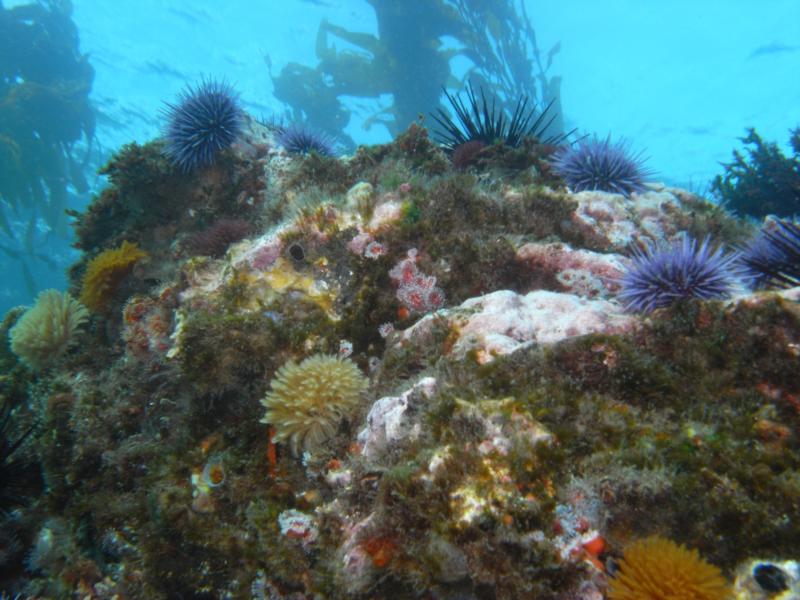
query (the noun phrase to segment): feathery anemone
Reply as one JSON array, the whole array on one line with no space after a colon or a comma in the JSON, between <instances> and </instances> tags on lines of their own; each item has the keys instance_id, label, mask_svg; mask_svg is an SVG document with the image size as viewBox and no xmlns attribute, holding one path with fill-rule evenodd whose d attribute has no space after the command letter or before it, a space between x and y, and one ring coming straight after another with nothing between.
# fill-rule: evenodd
<instances>
[{"instance_id":1,"label":"feathery anemone","mask_svg":"<svg viewBox=\"0 0 800 600\"><path fill-rule=\"evenodd\" d=\"M277 134L279 143L285 148L288 153L295 155L305 155L313 153L326 157L331 157L336 155L335 147L336 142L331 136L322 131L314 129L306 125L296 124L286 126L273 126Z\"/></svg>"},{"instance_id":2,"label":"feathery anemone","mask_svg":"<svg viewBox=\"0 0 800 600\"><path fill-rule=\"evenodd\" d=\"M87 309L69 294L60 292L54 289L43 290L38 296L35 305L26 311L9 331L10 348L27 366L34 370L42 370L59 357L75 342L78 330L89 317Z\"/></svg>"},{"instance_id":3,"label":"feathery anemone","mask_svg":"<svg viewBox=\"0 0 800 600\"><path fill-rule=\"evenodd\" d=\"M742 249L739 260L749 278L756 287L765 287L771 285L786 287L800 285L800 222L782 219L768 222L751 242Z\"/></svg>"},{"instance_id":4,"label":"feathery anemone","mask_svg":"<svg viewBox=\"0 0 800 600\"><path fill-rule=\"evenodd\" d=\"M625 140L620 140L615 143L611 142L610 136L603 140L595 137L578 141L574 146L567 147L558 152L553 160L553 166L556 172L574 192L595 190L621 194L627 197L634 192L639 192L645 189L645 179L653 173L643 166L645 161L641 153L631 154L628 144Z\"/></svg>"},{"instance_id":5,"label":"feathery anemone","mask_svg":"<svg viewBox=\"0 0 800 600\"><path fill-rule=\"evenodd\" d=\"M174 104L167 103L163 112L168 121L165 133L166 143L166 154L184 173L213 164L218 152L231 146L243 128L244 113L239 104L237 94L227 82L212 80L203 80L196 87L188 86L179 94L178 102Z\"/></svg>"},{"instance_id":6,"label":"feathery anemone","mask_svg":"<svg viewBox=\"0 0 800 600\"><path fill-rule=\"evenodd\" d=\"M312 451L334 435L341 419L356 406L367 386L367 381L358 368L351 360L329 355L318 354L305 359L299 364L290 361L279 369L271 383L271 390L261 402L267 409L262 422L270 424L275 428L274 440L278 442L289 441L293 454L298 455L303 451Z\"/></svg>"},{"instance_id":7,"label":"feathery anemone","mask_svg":"<svg viewBox=\"0 0 800 600\"><path fill-rule=\"evenodd\" d=\"M738 254L725 254L721 248L710 249L708 237L698 245L697 241L685 235L681 240L669 245L648 244L644 250L635 249L632 263L620 279L621 289L617 297L623 302L628 310L639 312L647 312L670 305L679 300L691 298L709 300L729 297L736 286L740 271L736 263Z\"/></svg>"},{"instance_id":8,"label":"feathery anemone","mask_svg":"<svg viewBox=\"0 0 800 600\"><path fill-rule=\"evenodd\" d=\"M435 134L436 140L449 152L466 143L475 141L490 145L501 142L510 147L518 147L525 137L536 137L542 144L557 144L564 140L568 134L553 135L543 139L544 133L556 118L555 114L549 114L552 102L537 114L535 106L528 108L528 97L523 97L518 100L511 117L499 106L495 95L489 103L481 87L479 103L472 85L468 84L466 91L467 103L459 96L455 96L444 90L445 95L455 115L455 119L440 107L432 117L443 129Z\"/></svg>"},{"instance_id":9,"label":"feathery anemone","mask_svg":"<svg viewBox=\"0 0 800 600\"><path fill-rule=\"evenodd\" d=\"M696 550L691 550L670 540L655 535L635 542L626 548L618 572L609 582L608 599L613 600L663 600L667 598L677 600L723 600L729 597L730 589L720 570L702 559Z\"/></svg>"}]
</instances>

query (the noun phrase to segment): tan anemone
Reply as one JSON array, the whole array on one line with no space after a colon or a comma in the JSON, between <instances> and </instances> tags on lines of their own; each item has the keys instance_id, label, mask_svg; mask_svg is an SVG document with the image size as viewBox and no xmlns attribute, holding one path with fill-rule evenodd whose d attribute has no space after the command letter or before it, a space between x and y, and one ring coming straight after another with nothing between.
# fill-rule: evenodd
<instances>
[{"instance_id":1,"label":"tan anemone","mask_svg":"<svg viewBox=\"0 0 800 600\"><path fill-rule=\"evenodd\" d=\"M356 407L367 387L367 380L351 360L329 355L317 354L297 363L290 361L279 369L271 383L271 389L261 402L267 409L262 422L271 424L275 429L274 442L288 442L294 454L298 455L303 451L312 451L334 435L342 419Z\"/></svg>"}]
</instances>

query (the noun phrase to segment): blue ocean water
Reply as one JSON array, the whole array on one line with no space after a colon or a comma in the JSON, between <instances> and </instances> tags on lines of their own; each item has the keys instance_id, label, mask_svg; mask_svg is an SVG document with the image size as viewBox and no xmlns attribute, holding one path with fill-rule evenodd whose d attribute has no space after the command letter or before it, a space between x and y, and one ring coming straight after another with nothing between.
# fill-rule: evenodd
<instances>
[{"instance_id":1,"label":"blue ocean water","mask_svg":"<svg viewBox=\"0 0 800 600\"><path fill-rule=\"evenodd\" d=\"M800 4L795 0L719 0L658 2L570 0L566 2L526 1L525 6L543 56L558 45L548 75L561 77L561 103L566 125L581 132L626 137L635 149L644 151L659 180L701 191L721 168L747 127L756 127L762 136L785 147L789 129L800 124ZM96 72L89 98L97 112L95 148L99 162L128 141L144 142L158 136L163 123L159 110L187 84L206 76L226 79L238 88L245 107L251 114L265 118L286 113L286 108L274 95L273 79L289 62L316 67L315 43L322 20L355 32L377 35L378 25L371 3L359 0L294 0L259 3L241 0L102 2L94 0L74 0L72 17L80 37L80 49ZM2 243L12 251L0 255L0 310L31 301L31 291L67 285L63 271L77 256L66 237L54 235L40 218L35 224L36 253L49 256L48 262L25 255L19 240L31 235L30 218L24 209L15 214L3 201L15 237ZM352 116L344 131L359 145L389 141L391 133L379 123L365 129L373 116L392 104L390 94L375 98L341 97ZM457 55L450 64L454 77L463 76L471 62ZM69 208L84 209L92 193L70 194ZM340 50L369 54L340 39L330 42ZM89 178L94 191L103 185L103 178ZM26 2L4 2L6 10Z\"/></svg>"}]
</instances>

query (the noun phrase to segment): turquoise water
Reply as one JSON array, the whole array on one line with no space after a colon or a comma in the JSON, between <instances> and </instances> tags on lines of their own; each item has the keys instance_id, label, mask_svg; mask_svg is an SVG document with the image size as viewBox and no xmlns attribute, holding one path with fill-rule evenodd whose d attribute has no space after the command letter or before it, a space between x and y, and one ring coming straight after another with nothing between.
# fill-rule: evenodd
<instances>
[{"instance_id":1,"label":"turquoise water","mask_svg":"<svg viewBox=\"0 0 800 600\"><path fill-rule=\"evenodd\" d=\"M561 78L561 101L566 125L581 132L625 137L646 153L660 180L703 191L748 127L756 127L764 137L785 146L788 130L800 121L800 4L792 0L775 0L765 3L723 0L656 2L574 0L525 3L543 57L558 44L547 76ZM289 62L316 67L315 42L322 19L356 33L377 34L375 12L367 2L351 1L224 2L96 2L79 0L72 3L82 51L95 71L90 97L98 119L95 143L98 165L122 144L156 138L163 124L159 109L188 83L205 76L224 78L236 86L249 113L267 118L286 113L286 106L276 99L270 72L276 77ZM37 223L37 248L57 262L55 268L29 256L28 274L21 274L15 254L2 254L0 309L31 301L31 291L66 285L61 270L76 258L63 234L53 236L45 222ZM380 122L366 129L365 123L392 104L392 94L384 93L375 97L339 97L351 114L345 132L358 145L389 141L390 133ZM24 212L10 215L17 239L23 238L31 220ZM460 79L473 64L462 55L450 60L451 75ZM363 57L370 53L333 36L328 41L338 51L353 51ZM69 207L81 210L88 201L89 193L70 196ZM443 47L460 45L452 37L442 36ZM95 190L103 185L102 179L89 179ZM8 239L11 249L21 250L20 244ZM7 9L25 3L5 2Z\"/></svg>"},{"instance_id":2,"label":"turquoise water","mask_svg":"<svg viewBox=\"0 0 800 600\"><path fill-rule=\"evenodd\" d=\"M568 0L526 3L543 53L561 42L549 74L562 76L562 103L568 124L583 131L626 137L645 150L665 181L703 183L719 172L718 161L726 160L745 127L754 126L767 138L786 144L787 130L800 122L800 4L791 0L776 0L764 3L720 0L661 2ZM275 74L289 61L315 66L314 43L321 18L355 31L376 33L374 13L366 2L305 2L297 0L254 7L252 2L226 2L223 10L214 2L158 2L153 0L121 6L92 2L75 2L75 20L81 30L82 48L91 55L97 74L93 93L99 107L125 127L106 133L109 147L133 139L145 141L159 134L158 112L162 99L172 97L185 83L205 74L223 76L236 83L248 108L256 114L282 113L283 106L272 97L272 84L263 58L269 56ZM388 132L380 126L365 131L361 125L375 110L389 105L390 97L377 102L366 99L351 100L356 109L347 131L359 144L388 141ZM453 71L463 71L468 61L454 60Z\"/></svg>"}]
</instances>

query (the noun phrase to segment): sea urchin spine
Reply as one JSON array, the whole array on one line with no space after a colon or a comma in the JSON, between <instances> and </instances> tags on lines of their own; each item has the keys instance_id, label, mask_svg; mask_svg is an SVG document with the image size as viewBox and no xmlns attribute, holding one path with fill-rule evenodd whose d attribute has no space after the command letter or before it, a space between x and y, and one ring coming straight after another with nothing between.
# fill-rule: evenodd
<instances>
[{"instance_id":1,"label":"sea urchin spine","mask_svg":"<svg viewBox=\"0 0 800 600\"><path fill-rule=\"evenodd\" d=\"M240 241L255 231L252 224L244 220L236 218L221 218L205 230L194 233L187 240L185 246L193 254L218 258L224 255L230 245Z\"/></svg>"},{"instance_id":2,"label":"sea urchin spine","mask_svg":"<svg viewBox=\"0 0 800 600\"><path fill-rule=\"evenodd\" d=\"M786 219L768 220L756 237L741 251L740 262L756 287L765 287L769 285L775 285L779 287L792 287L800 284L800 222Z\"/></svg>"},{"instance_id":3,"label":"sea urchin spine","mask_svg":"<svg viewBox=\"0 0 800 600\"><path fill-rule=\"evenodd\" d=\"M648 245L645 250L635 250L632 263L620 280L621 290L618 297L630 311L647 312L670 305L679 300L691 298L710 300L729 297L738 282L739 270L736 265L737 254L724 254L721 248L711 249L707 238L698 245L695 239L685 236L681 240L669 246Z\"/></svg>"},{"instance_id":4,"label":"sea urchin spine","mask_svg":"<svg viewBox=\"0 0 800 600\"><path fill-rule=\"evenodd\" d=\"M325 157L332 157L336 155L336 141L329 135L322 131L314 129L306 125L293 124L285 127L276 127L279 142L289 154L296 155L307 155L313 153Z\"/></svg>"},{"instance_id":5,"label":"sea urchin spine","mask_svg":"<svg viewBox=\"0 0 800 600\"><path fill-rule=\"evenodd\" d=\"M596 190L621 194L627 197L636 192L645 190L645 179L653 173L643 167L644 159L641 153L631 155L627 142L623 140L612 143L609 135L604 141L596 137L589 139L581 139L576 145L565 148L556 154L553 161L554 169L572 191L576 192Z\"/></svg>"},{"instance_id":6,"label":"sea urchin spine","mask_svg":"<svg viewBox=\"0 0 800 600\"><path fill-rule=\"evenodd\" d=\"M536 106L528 107L528 97L519 98L515 105L511 117L506 113L499 98L495 96L488 100L483 89L479 87L480 97L479 102L471 83L466 88L466 103L460 95L453 95L443 90L454 116L441 108L431 115L441 129L435 134L437 140L447 152L451 153L463 144L475 141L490 145L501 142L507 146L515 148L520 146L524 138L535 138L542 144L559 144L572 133L544 136L557 115L551 113L552 101L541 111L536 110Z\"/></svg>"},{"instance_id":7,"label":"sea urchin spine","mask_svg":"<svg viewBox=\"0 0 800 600\"><path fill-rule=\"evenodd\" d=\"M12 429L13 413L10 399L3 397L0 401L0 482L0 517L6 515L12 508L24 504L25 497L37 491L41 482L39 469L37 464L21 452L22 448L29 436L33 433L35 426L31 425L20 434L12 437Z\"/></svg>"},{"instance_id":8,"label":"sea urchin spine","mask_svg":"<svg viewBox=\"0 0 800 600\"><path fill-rule=\"evenodd\" d=\"M218 151L231 147L243 128L244 114L239 104L238 95L228 83L212 80L204 80L195 87L189 86L182 91L176 104L167 103L164 112L168 122L165 134L167 155L184 173L213 164Z\"/></svg>"}]
</instances>

